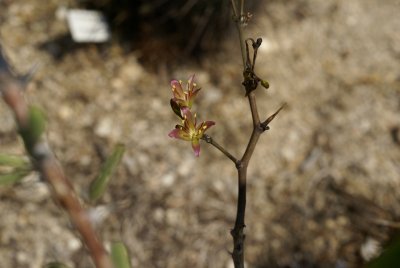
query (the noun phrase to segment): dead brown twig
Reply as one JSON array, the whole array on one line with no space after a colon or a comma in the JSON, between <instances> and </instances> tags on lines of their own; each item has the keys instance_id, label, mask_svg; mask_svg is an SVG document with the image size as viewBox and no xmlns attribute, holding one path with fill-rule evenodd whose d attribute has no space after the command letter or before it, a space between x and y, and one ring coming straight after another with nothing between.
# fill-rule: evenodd
<instances>
[{"instance_id":1,"label":"dead brown twig","mask_svg":"<svg viewBox=\"0 0 400 268\"><path fill-rule=\"evenodd\" d=\"M244 86L246 94L244 95L248 98L252 119L252 126L253 130L244 153L240 160L237 160L235 164L238 171L238 190L237 211L235 223L234 227L231 231L234 246L232 256L235 268L244 268L244 251L245 231L244 233L245 223L246 195L247 173L247 167L255 149L260 136L264 132L269 129L269 124L284 107L283 105L273 114L266 119L265 121L261 122L258 112L254 90L261 84L265 89L269 87L268 82L261 79L256 75L254 69L257 55L257 51L262 42L261 37L256 41L251 38L245 39L244 37L243 28L247 23L251 17L250 13L245 14L244 9L244 0L230 0L233 15L233 19L237 28L240 45L243 64L243 76L244 80L242 84ZM249 42L251 45L253 54L250 56Z\"/></svg>"}]
</instances>

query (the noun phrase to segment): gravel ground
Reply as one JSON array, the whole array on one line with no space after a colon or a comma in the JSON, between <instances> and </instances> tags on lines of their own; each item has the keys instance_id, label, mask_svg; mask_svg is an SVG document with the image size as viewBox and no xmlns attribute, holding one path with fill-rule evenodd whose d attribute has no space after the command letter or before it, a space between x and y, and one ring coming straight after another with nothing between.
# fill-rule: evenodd
<instances>
[{"instance_id":1,"label":"gravel ground","mask_svg":"<svg viewBox=\"0 0 400 268\"><path fill-rule=\"evenodd\" d=\"M271 124L271 130L261 137L248 171L248 200L246 220L246 261L249 267L361 267L364 262L374 256L396 230L392 228L399 219L400 181L400 24L400 0L327 0L273 1L260 5L247 31L249 36L263 38L256 69L257 74L270 82L270 89L257 92L259 110L262 119L271 114L285 101L288 105ZM38 63L38 70L27 88L26 99L46 110L48 121L47 138L83 200L87 199L87 188L105 157L119 141L127 144L126 154L108 192L94 208L97 215L105 215L98 228L107 246L113 241L122 240L128 246L133 267L232 267L229 253L232 241L229 232L233 225L236 211L236 174L234 165L215 149L203 144L200 158L195 158L189 144L168 138L167 133L178 123L169 106L170 93L169 80L173 78L185 80L194 73L202 89L195 108L201 120L213 120L217 123L208 133L237 156L242 155L251 130L251 117L241 84L241 59L235 33L225 39L220 51L204 55L200 61L187 60L181 65L160 62L150 68L141 64L137 58L147 56L136 50L128 54L119 44L79 46L68 40L67 26L60 16L60 7L74 7L76 1L0 1L0 37L9 58L18 72L24 73ZM41 267L52 260L62 261L73 267L93 267L78 237L72 229L67 217L51 199L46 185L34 173L17 185L0 188L0 267ZM22 143L17 137L12 115L0 101L0 152L23 154Z\"/></svg>"}]
</instances>

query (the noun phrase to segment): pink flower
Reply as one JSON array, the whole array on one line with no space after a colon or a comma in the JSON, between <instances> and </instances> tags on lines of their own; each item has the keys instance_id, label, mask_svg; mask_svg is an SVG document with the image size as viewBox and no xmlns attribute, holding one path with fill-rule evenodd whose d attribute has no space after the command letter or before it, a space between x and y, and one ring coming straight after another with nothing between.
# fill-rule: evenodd
<instances>
[{"instance_id":1,"label":"pink flower","mask_svg":"<svg viewBox=\"0 0 400 268\"><path fill-rule=\"evenodd\" d=\"M194 79L195 75L192 75L189 79L187 85L187 90L185 91L183 90L182 85L182 81L174 80L171 81L171 88L174 96L171 100L171 106L173 101L174 102L181 108L187 107L191 109L193 101L197 94L200 90L200 88L196 88L196 83L194 83Z\"/></svg>"},{"instance_id":2,"label":"pink flower","mask_svg":"<svg viewBox=\"0 0 400 268\"><path fill-rule=\"evenodd\" d=\"M200 145L199 140L202 138L205 131L216 123L212 121L205 121L201 123L197 128L196 123L196 114L192 115L192 114L188 108L183 108L182 111L183 118L182 125L176 125L175 129L172 130L168 135L173 138L181 139L186 141L190 141L192 143L192 147L194 151L195 156L199 157L200 151Z\"/></svg>"}]
</instances>

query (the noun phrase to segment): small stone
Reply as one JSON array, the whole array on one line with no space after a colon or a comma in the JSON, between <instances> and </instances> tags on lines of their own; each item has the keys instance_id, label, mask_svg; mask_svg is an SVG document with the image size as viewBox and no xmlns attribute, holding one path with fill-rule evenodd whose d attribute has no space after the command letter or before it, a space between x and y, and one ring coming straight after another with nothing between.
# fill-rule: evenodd
<instances>
[{"instance_id":1,"label":"small stone","mask_svg":"<svg viewBox=\"0 0 400 268\"><path fill-rule=\"evenodd\" d=\"M368 237L365 242L361 245L360 251L361 255L365 261L368 261L376 257L380 254L381 250L381 248L380 243L376 240L370 237Z\"/></svg>"},{"instance_id":2,"label":"small stone","mask_svg":"<svg viewBox=\"0 0 400 268\"><path fill-rule=\"evenodd\" d=\"M112 131L112 121L109 119L111 118L103 118L97 125L95 129L95 134L99 136L100 137L106 137L110 136L110 135Z\"/></svg>"},{"instance_id":3,"label":"small stone","mask_svg":"<svg viewBox=\"0 0 400 268\"><path fill-rule=\"evenodd\" d=\"M163 222L165 215L165 213L163 209L161 208L157 208L154 210L153 217L155 221L160 223Z\"/></svg>"},{"instance_id":4,"label":"small stone","mask_svg":"<svg viewBox=\"0 0 400 268\"><path fill-rule=\"evenodd\" d=\"M68 240L68 244L67 245L68 249L72 251L73 252L77 251L78 250L82 247L82 244L80 240L75 238L72 238Z\"/></svg>"},{"instance_id":5,"label":"small stone","mask_svg":"<svg viewBox=\"0 0 400 268\"><path fill-rule=\"evenodd\" d=\"M162 184L166 187L170 187L175 181L175 177L173 173L169 173L165 175L161 178L161 180Z\"/></svg>"},{"instance_id":6,"label":"small stone","mask_svg":"<svg viewBox=\"0 0 400 268\"><path fill-rule=\"evenodd\" d=\"M93 208L89 209L88 214L89 217L91 222L96 225L101 225L104 221L110 214L110 207L108 206L102 205L104 206L97 206Z\"/></svg>"},{"instance_id":7,"label":"small stone","mask_svg":"<svg viewBox=\"0 0 400 268\"><path fill-rule=\"evenodd\" d=\"M18 253L17 251L17 261L22 264L23 263L25 263L26 264L28 260L28 255L24 252L19 251Z\"/></svg>"},{"instance_id":8,"label":"small stone","mask_svg":"<svg viewBox=\"0 0 400 268\"><path fill-rule=\"evenodd\" d=\"M95 134L100 137L105 138L110 138L114 140L119 140L121 133L121 129L117 126L114 123L113 119L108 117L104 118L102 118L95 128Z\"/></svg>"},{"instance_id":9,"label":"small stone","mask_svg":"<svg viewBox=\"0 0 400 268\"><path fill-rule=\"evenodd\" d=\"M72 110L69 106L63 105L59 108L58 113L59 115L62 120L66 120L70 119L73 115L73 111Z\"/></svg>"}]
</instances>

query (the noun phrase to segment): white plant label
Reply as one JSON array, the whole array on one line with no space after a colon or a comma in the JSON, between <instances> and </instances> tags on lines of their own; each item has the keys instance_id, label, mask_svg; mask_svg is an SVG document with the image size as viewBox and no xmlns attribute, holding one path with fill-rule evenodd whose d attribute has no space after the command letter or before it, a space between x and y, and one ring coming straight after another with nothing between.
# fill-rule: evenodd
<instances>
[{"instance_id":1,"label":"white plant label","mask_svg":"<svg viewBox=\"0 0 400 268\"><path fill-rule=\"evenodd\" d=\"M108 41L110 38L110 33L108 25L104 16L101 12L95 11L74 9L68 10L67 19L68 25L73 39L75 42L82 43L100 43Z\"/></svg>"}]
</instances>

